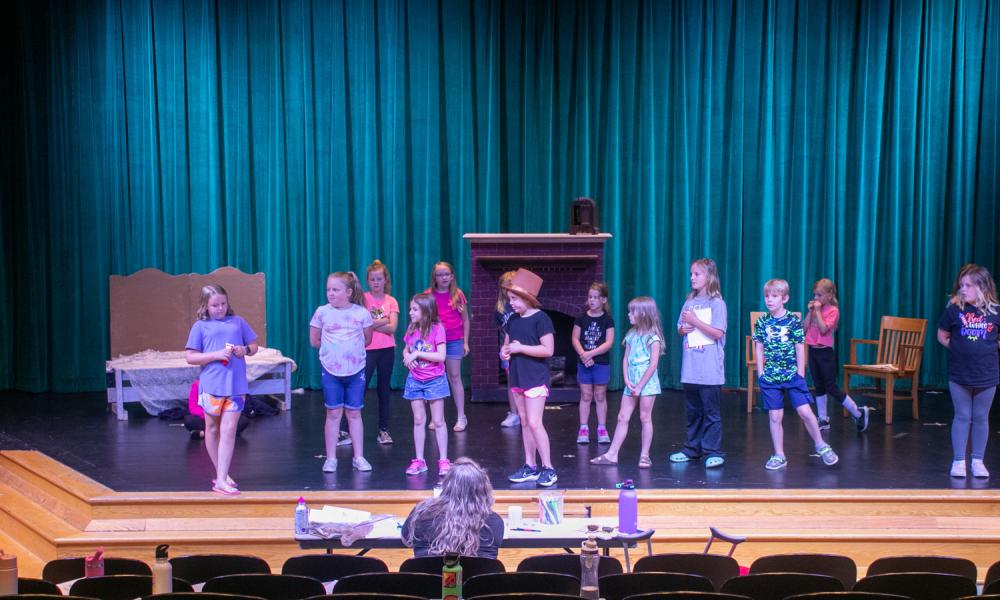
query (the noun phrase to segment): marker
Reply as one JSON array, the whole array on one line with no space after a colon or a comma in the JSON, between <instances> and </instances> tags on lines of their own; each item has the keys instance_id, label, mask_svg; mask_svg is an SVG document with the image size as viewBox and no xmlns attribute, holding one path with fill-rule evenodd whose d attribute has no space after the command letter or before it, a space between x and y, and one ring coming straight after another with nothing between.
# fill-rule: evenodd
<instances>
[{"instance_id":1,"label":"marker","mask_svg":"<svg viewBox=\"0 0 1000 600\"><path fill-rule=\"evenodd\" d=\"M543 531L539 529L523 528L519 527L517 528L511 528L512 531L537 532L541 532Z\"/></svg>"}]
</instances>

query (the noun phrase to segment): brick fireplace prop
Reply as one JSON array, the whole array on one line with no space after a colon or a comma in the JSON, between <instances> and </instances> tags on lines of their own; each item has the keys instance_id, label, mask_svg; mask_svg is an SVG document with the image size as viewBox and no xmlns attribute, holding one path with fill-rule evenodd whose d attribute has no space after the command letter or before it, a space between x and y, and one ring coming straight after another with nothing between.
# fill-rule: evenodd
<instances>
[{"instance_id":1,"label":"brick fireplace prop","mask_svg":"<svg viewBox=\"0 0 1000 600\"><path fill-rule=\"evenodd\" d=\"M472 233L464 235L471 245L471 291L469 300L472 312L470 351L472 362L472 402L506 402L506 381L499 364L499 342L494 314L498 291L498 279L503 272L523 267L537 273L544 281L540 296L543 309L552 317L556 332L552 393L551 398L558 401L578 401L579 393L575 378L576 355L570 343L573 320L583 310L586 291L592 281L604 281L603 264L605 243L611 238L611 234L497 234Z\"/></svg>"}]
</instances>

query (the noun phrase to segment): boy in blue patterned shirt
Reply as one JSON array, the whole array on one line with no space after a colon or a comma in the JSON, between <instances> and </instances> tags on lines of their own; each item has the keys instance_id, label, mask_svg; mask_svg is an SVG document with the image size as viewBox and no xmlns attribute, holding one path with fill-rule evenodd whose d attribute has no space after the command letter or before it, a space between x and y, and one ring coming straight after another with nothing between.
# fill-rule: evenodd
<instances>
[{"instance_id":1,"label":"boy in blue patterned shirt","mask_svg":"<svg viewBox=\"0 0 1000 600\"><path fill-rule=\"evenodd\" d=\"M813 400L804 378L805 367L804 330L800 319L784 307L789 299L789 286L786 280L771 279L764 286L764 298L768 313L756 321L753 334L759 377L758 381L765 406L769 413L769 422L774 452L764 466L769 470L777 470L787 466L783 443L784 392L787 391L792 404L802 421L824 463L829 466L838 463L838 456L821 436L817 420L809 405Z\"/></svg>"}]
</instances>

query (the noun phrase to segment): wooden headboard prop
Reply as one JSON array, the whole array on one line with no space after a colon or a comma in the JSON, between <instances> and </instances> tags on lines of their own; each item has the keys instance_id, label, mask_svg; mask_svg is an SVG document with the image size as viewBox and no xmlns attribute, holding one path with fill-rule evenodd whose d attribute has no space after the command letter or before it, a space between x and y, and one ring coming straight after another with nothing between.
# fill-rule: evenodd
<instances>
[{"instance_id":1,"label":"wooden headboard prop","mask_svg":"<svg viewBox=\"0 0 1000 600\"><path fill-rule=\"evenodd\" d=\"M164 351L179 351L183 350L199 305L201 289L204 285L215 283L225 288L235 312L246 320L258 336L257 341L262 346L266 345L265 274L248 274L231 267L222 267L208 274L194 274L170 275L157 269L147 268L128 276L110 276L110 346L112 358L136 353L149 349Z\"/></svg>"}]
</instances>

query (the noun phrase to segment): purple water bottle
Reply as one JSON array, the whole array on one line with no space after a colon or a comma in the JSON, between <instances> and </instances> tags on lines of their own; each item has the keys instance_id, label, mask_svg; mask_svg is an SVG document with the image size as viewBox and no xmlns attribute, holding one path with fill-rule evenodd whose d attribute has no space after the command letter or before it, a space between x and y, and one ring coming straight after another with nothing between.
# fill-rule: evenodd
<instances>
[{"instance_id":1,"label":"purple water bottle","mask_svg":"<svg viewBox=\"0 0 1000 600\"><path fill-rule=\"evenodd\" d=\"M620 533L629 534L637 532L637 515L638 511L637 500L637 495L633 480L626 480L616 487L620 487L618 510L619 523L618 528Z\"/></svg>"}]
</instances>

